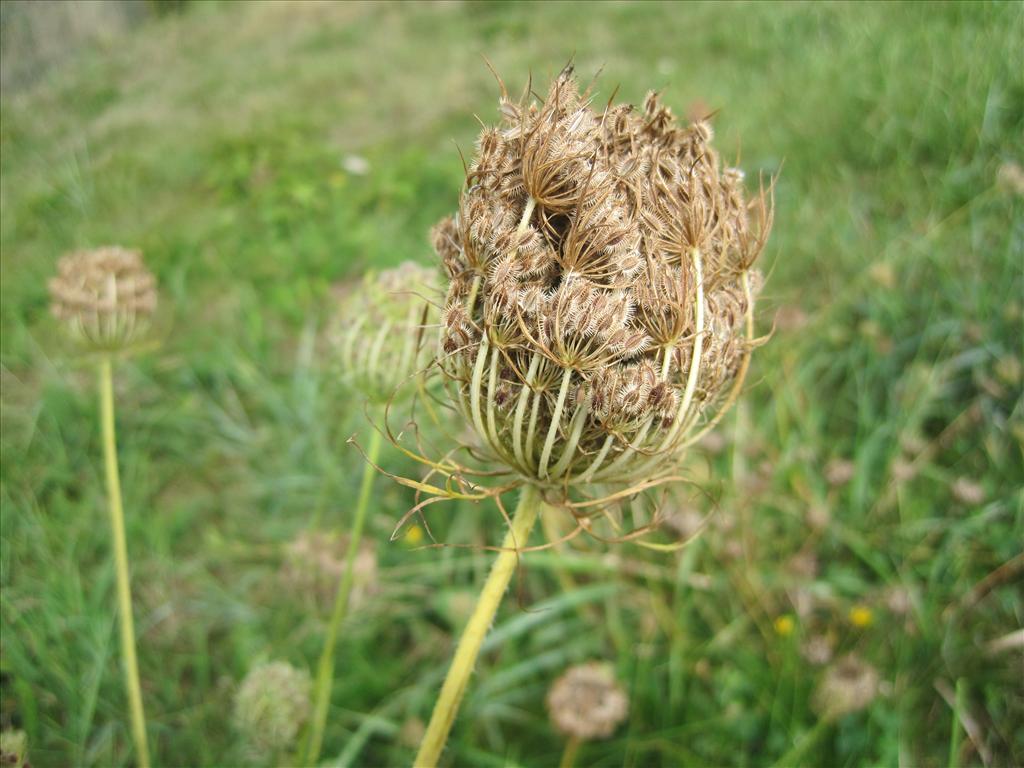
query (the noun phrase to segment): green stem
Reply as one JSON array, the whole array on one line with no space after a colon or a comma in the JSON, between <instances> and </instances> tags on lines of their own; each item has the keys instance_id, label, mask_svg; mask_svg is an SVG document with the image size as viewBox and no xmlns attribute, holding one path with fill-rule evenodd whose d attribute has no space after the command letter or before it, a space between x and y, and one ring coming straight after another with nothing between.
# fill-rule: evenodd
<instances>
[{"instance_id":1,"label":"green stem","mask_svg":"<svg viewBox=\"0 0 1024 768\"><path fill-rule=\"evenodd\" d=\"M114 412L112 361L108 355L100 361L99 382L101 405L101 421L106 481L116 575L122 655L126 690L129 702L132 734L140 768L149 768L150 763L136 651L124 518L116 450L116 430Z\"/></svg>"},{"instance_id":2,"label":"green stem","mask_svg":"<svg viewBox=\"0 0 1024 768\"><path fill-rule=\"evenodd\" d=\"M345 567L336 592L333 608L317 670L314 711L307 750L301 765L316 765L322 744L334 675L334 663L338 632L346 613L352 589L359 546L365 524L376 464L380 452L382 437L380 431L373 429L367 451L367 460L365 464L346 556Z\"/></svg>"},{"instance_id":3,"label":"green stem","mask_svg":"<svg viewBox=\"0 0 1024 768\"><path fill-rule=\"evenodd\" d=\"M820 740L834 722L834 718L826 716L819 720L811 730L782 757L773 764L773 768L790 768L804 764L802 759L805 753Z\"/></svg>"},{"instance_id":4,"label":"green stem","mask_svg":"<svg viewBox=\"0 0 1024 768\"><path fill-rule=\"evenodd\" d=\"M542 501L539 492L534 486L527 485L523 487L512 522L512 526L504 540L503 545L479 596L478 601L460 639L451 665L441 690L414 764L418 768L436 768L454 721L482 644L510 581L519 557L518 548L525 546Z\"/></svg>"},{"instance_id":5,"label":"green stem","mask_svg":"<svg viewBox=\"0 0 1024 768\"><path fill-rule=\"evenodd\" d=\"M574 764L581 742L579 737L573 736L567 742L561 759L559 764L559 768L571 768Z\"/></svg>"},{"instance_id":6,"label":"green stem","mask_svg":"<svg viewBox=\"0 0 1024 768\"><path fill-rule=\"evenodd\" d=\"M951 768L957 768L960 764L960 755L962 740L961 715L965 707L965 686L963 678L958 678L956 682L952 722L948 763Z\"/></svg>"}]
</instances>

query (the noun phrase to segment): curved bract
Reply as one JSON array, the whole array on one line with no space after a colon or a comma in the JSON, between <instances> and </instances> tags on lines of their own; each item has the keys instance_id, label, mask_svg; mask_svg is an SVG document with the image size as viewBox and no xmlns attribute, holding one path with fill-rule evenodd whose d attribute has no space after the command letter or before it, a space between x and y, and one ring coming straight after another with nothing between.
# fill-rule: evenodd
<instances>
[{"instance_id":1,"label":"curved bract","mask_svg":"<svg viewBox=\"0 0 1024 768\"><path fill-rule=\"evenodd\" d=\"M372 402L382 402L391 398L400 387L428 364L430 359L429 346L423 344L424 326L430 305L427 297L439 290L440 278L436 270L408 261L392 269L368 273L358 285L350 287L339 294L337 311L332 319L330 338L340 364L342 379Z\"/></svg>"},{"instance_id":2,"label":"curved bract","mask_svg":"<svg viewBox=\"0 0 1024 768\"><path fill-rule=\"evenodd\" d=\"M450 280L442 321L440 364L450 381L454 401L489 455L519 478L543 488L549 500L606 498L668 473L682 449L713 425L738 394L754 342L752 311L761 276L751 268L765 244L772 220L769 188L746 200L741 170L722 167L706 121L682 127L651 92L640 110L624 104L594 109L567 69L553 82L543 103L512 102L502 89L500 125L482 131L456 214L438 223L432 239Z\"/></svg>"}]
</instances>

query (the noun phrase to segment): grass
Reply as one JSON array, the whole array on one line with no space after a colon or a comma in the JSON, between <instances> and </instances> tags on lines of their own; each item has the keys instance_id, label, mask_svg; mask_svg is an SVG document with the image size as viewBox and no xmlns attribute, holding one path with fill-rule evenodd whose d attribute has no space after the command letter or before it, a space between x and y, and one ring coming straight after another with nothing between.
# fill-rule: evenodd
<instances>
[{"instance_id":1,"label":"grass","mask_svg":"<svg viewBox=\"0 0 1024 768\"><path fill-rule=\"evenodd\" d=\"M783 308L772 342L759 352L744 403L691 459L680 505L714 515L706 534L677 556L598 544L531 557L497 619L446 754L452 765L554 765L563 747L544 715L545 688L572 661L610 660L631 695L631 720L609 741L582 747L579 765L768 765L808 740L803 765L1000 765L1024 763L1024 699L1020 650L990 653L987 644L1020 628L1024 496L1022 374L1024 198L997 180L999 169L1024 162L1024 13L1020 4L822 5L492 4L199 5L82 52L29 87L3 94L0 132L2 384L0 720L27 731L33 765L130 765L133 760L120 676L92 368L67 353L47 315L46 280L63 250L112 241L142 248L162 283L164 341L159 351L117 368L118 428L144 697L155 764L238 765L248 753L230 724L232 691L256 659L277 658L313 668L329 610L314 594L296 594L280 577L284 547L322 509L324 522L345 529L362 463L344 438L365 433L360 404L343 395L317 336L330 309L330 285L408 258L429 261L428 226L455 206L462 171L455 145L471 148L476 120L494 115L495 87L478 54L485 52L512 87L556 73L571 54L585 76L604 66L598 93L637 101L653 86L678 110L716 108L717 143L752 173L782 170L760 328ZM489 554L467 549L421 550L387 537L412 498L382 476L367 529L380 557L380 591L350 617L339 647L324 757L350 766L407 764ZM823 671L800 654L813 637L875 665L886 685L869 707L821 729L811 701ZM463 505L432 512L431 523L447 542L495 544L503 526L494 508ZM344 170L348 154L368 159L365 177ZM388 466L414 472L393 454Z\"/></svg>"}]
</instances>

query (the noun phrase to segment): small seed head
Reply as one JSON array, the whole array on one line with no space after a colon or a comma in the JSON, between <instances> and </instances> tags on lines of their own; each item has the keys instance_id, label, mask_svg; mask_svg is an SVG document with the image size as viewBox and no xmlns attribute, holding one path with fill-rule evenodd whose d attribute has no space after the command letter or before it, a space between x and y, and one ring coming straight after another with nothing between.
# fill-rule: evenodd
<instances>
[{"instance_id":1,"label":"small seed head","mask_svg":"<svg viewBox=\"0 0 1024 768\"><path fill-rule=\"evenodd\" d=\"M156 282L152 274L146 269L139 252L115 246L109 246L90 250L76 251L63 256L58 263L58 273L49 283L52 313L77 341L93 349L111 351L122 350L141 337L148 329L157 304Z\"/></svg>"},{"instance_id":2,"label":"small seed head","mask_svg":"<svg viewBox=\"0 0 1024 768\"><path fill-rule=\"evenodd\" d=\"M552 723L556 729L566 736L586 740L609 738L628 715L629 701L627 694L617 682L609 665L592 662L572 667L556 680L550 689L547 698L547 704Z\"/></svg>"},{"instance_id":3,"label":"small seed head","mask_svg":"<svg viewBox=\"0 0 1024 768\"><path fill-rule=\"evenodd\" d=\"M339 291L337 297L337 310L330 323L328 336L343 379L371 401L384 401L392 397L401 386L428 364L429 356L424 347L425 325L436 321L429 297L438 292L439 278L435 270L410 262L405 262L397 267L377 273L368 273L360 285ZM450 223L443 222L433 231L433 242L440 252L453 250Z\"/></svg>"},{"instance_id":4,"label":"small seed head","mask_svg":"<svg viewBox=\"0 0 1024 768\"><path fill-rule=\"evenodd\" d=\"M0 765L4 768L31 768L28 758L27 735L23 730L5 730L0 733Z\"/></svg>"},{"instance_id":5,"label":"small seed head","mask_svg":"<svg viewBox=\"0 0 1024 768\"><path fill-rule=\"evenodd\" d=\"M325 604L335 595L338 583L344 572L349 542L348 536L318 531L303 531L286 546L280 579L287 590L313 594L316 599ZM378 587L377 556L372 542L362 541L355 555L353 588L349 600L352 609L358 609Z\"/></svg>"},{"instance_id":6,"label":"small seed head","mask_svg":"<svg viewBox=\"0 0 1024 768\"><path fill-rule=\"evenodd\" d=\"M826 716L837 717L864 709L875 699L879 692L880 680L877 670L856 656L851 654L840 659L826 671L816 694L815 703L818 710Z\"/></svg>"},{"instance_id":7,"label":"small seed head","mask_svg":"<svg viewBox=\"0 0 1024 768\"><path fill-rule=\"evenodd\" d=\"M311 682L308 672L296 668L285 662L272 662L258 665L247 674L236 693L234 707L234 723L251 747L265 753L288 749L294 744L297 734L309 715Z\"/></svg>"}]
</instances>

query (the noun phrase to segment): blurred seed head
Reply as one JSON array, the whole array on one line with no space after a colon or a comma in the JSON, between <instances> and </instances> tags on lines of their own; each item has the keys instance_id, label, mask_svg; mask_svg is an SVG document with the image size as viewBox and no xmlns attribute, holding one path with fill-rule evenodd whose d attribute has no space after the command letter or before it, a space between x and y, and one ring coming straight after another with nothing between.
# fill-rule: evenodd
<instances>
[{"instance_id":1,"label":"blurred seed head","mask_svg":"<svg viewBox=\"0 0 1024 768\"><path fill-rule=\"evenodd\" d=\"M985 499L985 491L983 486L979 483L965 476L956 479L951 486L951 491L955 499L959 502L966 505L975 506L981 504Z\"/></svg>"},{"instance_id":2,"label":"blurred seed head","mask_svg":"<svg viewBox=\"0 0 1024 768\"><path fill-rule=\"evenodd\" d=\"M556 729L566 736L586 740L609 738L628 715L629 701L626 693L616 680L609 665L593 662L572 667L554 682L547 695L547 704L552 723Z\"/></svg>"},{"instance_id":3,"label":"blurred seed head","mask_svg":"<svg viewBox=\"0 0 1024 768\"><path fill-rule=\"evenodd\" d=\"M49 281L52 314L66 327L73 338L90 348L106 351L122 350L147 332L157 304L156 281L143 263L140 252L116 246L108 246L95 249L71 252L58 261L58 274Z\"/></svg>"},{"instance_id":4,"label":"blurred seed head","mask_svg":"<svg viewBox=\"0 0 1024 768\"><path fill-rule=\"evenodd\" d=\"M879 694L880 680L877 670L857 657L851 654L840 659L826 671L815 696L815 706L824 717L837 717L865 709Z\"/></svg>"},{"instance_id":5,"label":"blurred seed head","mask_svg":"<svg viewBox=\"0 0 1024 768\"><path fill-rule=\"evenodd\" d=\"M336 591L338 582L344 572L349 540L348 535L317 531L302 531L286 546L281 574L281 579L290 591L314 595L319 602L326 603L332 599ZM352 590L349 600L353 610L358 609L378 588L378 573L376 552L372 542L363 541L358 548L354 565L354 578Z\"/></svg>"},{"instance_id":6,"label":"blurred seed head","mask_svg":"<svg viewBox=\"0 0 1024 768\"><path fill-rule=\"evenodd\" d=\"M381 402L391 398L402 385L428 364L429 358L423 343L428 333L423 326L437 322L432 313L430 297L439 291L439 277L436 270L408 261L392 269L368 273L360 284L338 292L336 298L338 305L329 327L328 338L339 367L342 379L371 401Z\"/></svg>"},{"instance_id":7,"label":"blurred seed head","mask_svg":"<svg viewBox=\"0 0 1024 768\"><path fill-rule=\"evenodd\" d=\"M831 661L833 654L834 641L829 635L813 635L801 646L801 655L810 663L817 666L821 666Z\"/></svg>"},{"instance_id":8,"label":"blurred seed head","mask_svg":"<svg viewBox=\"0 0 1024 768\"><path fill-rule=\"evenodd\" d=\"M852 461L837 458L828 462L825 469L825 478L829 485L833 487L841 487L850 482L856 473L856 466Z\"/></svg>"},{"instance_id":9,"label":"blurred seed head","mask_svg":"<svg viewBox=\"0 0 1024 768\"><path fill-rule=\"evenodd\" d=\"M443 317L440 358L459 407L494 457L528 482L547 486L551 493L585 482L617 484L649 476L652 465L681 453L689 434L714 418L752 349L752 304L761 281L753 267L773 224L770 188L747 200L741 170L724 168L712 145L713 129L704 119L683 127L652 92L639 110L627 104L593 109L589 92L580 93L569 67L554 80L542 102L513 103L502 90L499 125L482 130L457 213L436 225L431 238L450 281Z\"/></svg>"},{"instance_id":10,"label":"blurred seed head","mask_svg":"<svg viewBox=\"0 0 1024 768\"><path fill-rule=\"evenodd\" d=\"M674 500L670 507L663 512L660 517L661 527L679 539L685 541L689 540L702 531L709 520L708 515L704 514L696 507L681 500Z\"/></svg>"},{"instance_id":11,"label":"blurred seed head","mask_svg":"<svg viewBox=\"0 0 1024 768\"><path fill-rule=\"evenodd\" d=\"M311 683L308 672L296 668L285 662L278 661L256 665L245 677L235 695L234 710L234 724L253 749L270 753L291 748L309 714Z\"/></svg>"},{"instance_id":12,"label":"blurred seed head","mask_svg":"<svg viewBox=\"0 0 1024 768\"><path fill-rule=\"evenodd\" d=\"M1012 192L1020 196L1024 196L1024 167L1015 162L1010 161L1002 164L999 168L997 174L997 184L1006 191Z\"/></svg>"},{"instance_id":13,"label":"blurred seed head","mask_svg":"<svg viewBox=\"0 0 1024 768\"><path fill-rule=\"evenodd\" d=\"M894 585L886 591L884 599L886 606L891 613L898 615L907 615L913 607L913 596L909 588L899 585Z\"/></svg>"},{"instance_id":14,"label":"blurred seed head","mask_svg":"<svg viewBox=\"0 0 1024 768\"><path fill-rule=\"evenodd\" d=\"M28 759L27 734L21 730L5 730L0 733L0 765L4 768L29 768L30 764Z\"/></svg>"}]
</instances>

